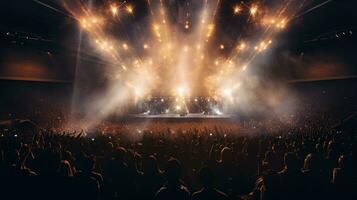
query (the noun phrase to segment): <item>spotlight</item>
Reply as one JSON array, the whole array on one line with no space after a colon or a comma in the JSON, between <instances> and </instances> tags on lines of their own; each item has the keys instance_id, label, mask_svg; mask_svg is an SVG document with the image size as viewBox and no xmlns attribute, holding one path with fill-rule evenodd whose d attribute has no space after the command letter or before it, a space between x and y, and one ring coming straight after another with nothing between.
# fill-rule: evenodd
<instances>
[{"instance_id":1,"label":"spotlight","mask_svg":"<svg viewBox=\"0 0 357 200\"><path fill-rule=\"evenodd\" d=\"M159 26L156 24L154 24L153 27L154 30L157 31L159 30Z\"/></svg>"},{"instance_id":2,"label":"spotlight","mask_svg":"<svg viewBox=\"0 0 357 200\"><path fill-rule=\"evenodd\" d=\"M255 16L258 10L258 7L255 5L253 5L250 9L250 14L253 16Z\"/></svg>"},{"instance_id":3,"label":"spotlight","mask_svg":"<svg viewBox=\"0 0 357 200\"><path fill-rule=\"evenodd\" d=\"M181 106L180 105L176 105L176 107L175 107L177 111L180 111L181 110Z\"/></svg>"},{"instance_id":4,"label":"spotlight","mask_svg":"<svg viewBox=\"0 0 357 200\"><path fill-rule=\"evenodd\" d=\"M220 115L224 114L217 108L214 109L215 114Z\"/></svg>"},{"instance_id":5,"label":"spotlight","mask_svg":"<svg viewBox=\"0 0 357 200\"><path fill-rule=\"evenodd\" d=\"M240 13L242 9L241 8L239 5L236 5L236 7L235 5L233 9L234 13L235 15L236 13L236 15Z\"/></svg>"},{"instance_id":6,"label":"spotlight","mask_svg":"<svg viewBox=\"0 0 357 200\"><path fill-rule=\"evenodd\" d=\"M232 90L229 88L225 88L223 91L223 95L227 97L230 97L232 94Z\"/></svg>"},{"instance_id":7,"label":"spotlight","mask_svg":"<svg viewBox=\"0 0 357 200\"><path fill-rule=\"evenodd\" d=\"M182 96L186 95L187 92L185 88L186 87L180 86L177 88L177 94L180 96Z\"/></svg>"},{"instance_id":8,"label":"spotlight","mask_svg":"<svg viewBox=\"0 0 357 200\"><path fill-rule=\"evenodd\" d=\"M141 91L138 89L136 89L135 92L135 96L137 97L141 96Z\"/></svg>"},{"instance_id":9,"label":"spotlight","mask_svg":"<svg viewBox=\"0 0 357 200\"><path fill-rule=\"evenodd\" d=\"M128 46L125 42L123 45L123 49L126 50L128 50Z\"/></svg>"},{"instance_id":10,"label":"spotlight","mask_svg":"<svg viewBox=\"0 0 357 200\"><path fill-rule=\"evenodd\" d=\"M113 15L116 16L118 13L118 7L114 5L111 5L110 9Z\"/></svg>"},{"instance_id":11,"label":"spotlight","mask_svg":"<svg viewBox=\"0 0 357 200\"><path fill-rule=\"evenodd\" d=\"M92 17L91 22L94 24L98 23L98 19L96 17Z\"/></svg>"},{"instance_id":12,"label":"spotlight","mask_svg":"<svg viewBox=\"0 0 357 200\"><path fill-rule=\"evenodd\" d=\"M239 46L239 48L238 46L239 50L244 50L246 48L246 44L242 42Z\"/></svg>"},{"instance_id":13,"label":"spotlight","mask_svg":"<svg viewBox=\"0 0 357 200\"><path fill-rule=\"evenodd\" d=\"M134 13L133 12L133 7L131 5L127 5L126 7L126 11L130 14Z\"/></svg>"}]
</instances>

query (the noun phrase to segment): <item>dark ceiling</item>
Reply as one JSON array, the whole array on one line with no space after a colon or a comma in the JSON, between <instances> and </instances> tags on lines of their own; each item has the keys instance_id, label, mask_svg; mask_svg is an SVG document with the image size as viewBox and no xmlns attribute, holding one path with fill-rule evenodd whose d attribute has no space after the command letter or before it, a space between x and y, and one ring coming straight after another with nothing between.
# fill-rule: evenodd
<instances>
[{"instance_id":1,"label":"dark ceiling","mask_svg":"<svg viewBox=\"0 0 357 200\"><path fill-rule=\"evenodd\" d=\"M0 76L4 77L2 68L6 65L8 53L15 54L18 52L30 52L33 54L41 54L47 59L49 55L58 58L55 66L50 68L54 71L53 79L66 80L72 80L73 76L77 51L76 45L79 37L76 21L68 15L61 5L61 1L57 0L2 0L0 3L0 54ZM321 3L326 2L326 4L308 13L300 12L301 16L294 19L286 30L280 35L279 40L281 44L277 51L286 52L290 55L305 56L308 60L316 56L317 59L332 55L340 62L344 62L343 66L347 69L342 73L338 73L333 76L346 75L357 75L356 58L357 53L356 46L356 36L357 32L356 28L357 14L356 9L357 1L351 0L334 0L330 1L322 0L308 0L304 10L306 11ZM222 0L221 14L223 24L231 14L224 11L234 3L242 1ZM96 61L98 58L92 55L85 55L85 59ZM144 0L130 1L134 4L144 4ZM105 0L97 0L96 3L101 3ZM266 0L259 3L267 3L270 1ZM243 1L247 3L254 1Z\"/></svg>"}]
</instances>

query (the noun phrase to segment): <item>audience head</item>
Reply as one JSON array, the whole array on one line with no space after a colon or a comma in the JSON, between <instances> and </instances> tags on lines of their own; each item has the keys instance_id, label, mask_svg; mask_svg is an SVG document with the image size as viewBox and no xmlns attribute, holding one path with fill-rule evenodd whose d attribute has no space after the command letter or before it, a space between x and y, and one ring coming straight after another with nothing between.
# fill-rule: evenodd
<instances>
[{"instance_id":1,"label":"audience head","mask_svg":"<svg viewBox=\"0 0 357 200\"><path fill-rule=\"evenodd\" d=\"M157 161L156 157L153 155L151 155L149 156L144 159L143 166L144 173L158 173L160 172Z\"/></svg>"},{"instance_id":2,"label":"audience head","mask_svg":"<svg viewBox=\"0 0 357 200\"><path fill-rule=\"evenodd\" d=\"M124 158L125 158L127 152L125 148L121 147L117 148L119 149L114 150L113 154L113 158L118 161L123 162L124 162Z\"/></svg>"},{"instance_id":3,"label":"audience head","mask_svg":"<svg viewBox=\"0 0 357 200\"><path fill-rule=\"evenodd\" d=\"M307 155L304 161L304 167L303 165L304 170L314 170L318 169L318 162L317 158L313 153L312 155L311 153Z\"/></svg>"},{"instance_id":4,"label":"audience head","mask_svg":"<svg viewBox=\"0 0 357 200\"><path fill-rule=\"evenodd\" d=\"M91 172L93 170L94 166L95 163L94 158L93 158L89 156L83 156L80 163L81 163L81 170L86 173Z\"/></svg>"},{"instance_id":5,"label":"audience head","mask_svg":"<svg viewBox=\"0 0 357 200\"><path fill-rule=\"evenodd\" d=\"M70 164L67 160L62 160L59 165L58 172L59 175L61 176L68 177L72 177L73 175L72 168Z\"/></svg>"},{"instance_id":6,"label":"audience head","mask_svg":"<svg viewBox=\"0 0 357 200\"><path fill-rule=\"evenodd\" d=\"M212 187L213 185L214 179L214 175L213 171L208 167L206 166L202 168L199 173L200 178L201 182L202 183L204 187Z\"/></svg>"},{"instance_id":7,"label":"audience head","mask_svg":"<svg viewBox=\"0 0 357 200\"><path fill-rule=\"evenodd\" d=\"M295 153L289 152L287 153L285 153L284 157L284 161L285 167L286 169L291 170L299 169L299 164L298 159Z\"/></svg>"},{"instance_id":8,"label":"audience head","mask_svg":"<svg viewBox=\"0 0 357 200\"><path fill-rule=\"evenodd\" d=\"M232 161L232 152L230 148L228 147L224 147L221 151L221 159L223 163L228 163Z\"/></svg>"},{"instance_id":9,"label":"audience head","mask_svg":"<svg viewBox=\"0 0 357 200\"><path fill-rule=\"evenodd\" d=\"M165 172L168 182L178 182L181 176L182 170L181 164L178 160L174 158L170 158L167 163L165 168Z\"/></svg>"}]
</instances>

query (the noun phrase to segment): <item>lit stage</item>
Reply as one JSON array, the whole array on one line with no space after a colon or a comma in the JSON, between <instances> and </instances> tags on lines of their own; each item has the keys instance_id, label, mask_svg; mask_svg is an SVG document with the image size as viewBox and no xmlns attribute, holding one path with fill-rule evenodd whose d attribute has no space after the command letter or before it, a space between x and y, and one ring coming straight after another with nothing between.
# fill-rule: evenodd
<instances>
[{"instance_id":1,"label":"lit stage","mask_svg":"<svg viewBox=\"0 0 357 200\"><path fill-rule=\"evenodd\" d=\"M132 118L136 118L153 119L229 119L233 116L225 114L217 115L206 115L202 113L189 113L185 115L178 114L174 113L168 113L166 114L159 114L155 115L143 114L137 114L131 115Z\"/></svg>"},{"instance_id":2,"label":"lit stage","mask_svg":"<svg viewBox=\"0 0 357 200\"><path fill-rule=\"evenodd\" d=\"M152 113L151 115L144 113L140 113L142 114L132 114L121 118L120 121L125 121L130 122L128 121L137 122L142 122L149 121L154 122L152 121L159 122L216 122L229 121L233 121L234 117L231 115L226 114L218 115L209 115L201 113L189 113L185 115L175 113L157 114L153 115Z\"/></svg>"}]
</instances>

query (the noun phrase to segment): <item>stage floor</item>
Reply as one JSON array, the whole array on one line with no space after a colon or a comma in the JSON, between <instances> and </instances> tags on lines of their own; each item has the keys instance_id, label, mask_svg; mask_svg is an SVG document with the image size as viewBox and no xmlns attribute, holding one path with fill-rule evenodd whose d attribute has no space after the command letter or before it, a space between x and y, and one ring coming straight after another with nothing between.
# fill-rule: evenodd
<instances>
[{"instance_id":1,"label":"stage floor","mask_svg":"<svg viewBox=\"0 0 357 200\"><path fill-rule=\"evenodd\" d=\"M169 113L165 114L152 115L146 114L135 114L130 116L134 118L145 119L229 119L233 116L224 114L220 115L205 115L201 113L190 113L186 115L182 115L173 113Z\"/></svg>"}]
</instances>

